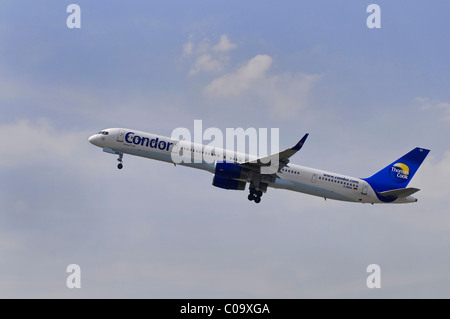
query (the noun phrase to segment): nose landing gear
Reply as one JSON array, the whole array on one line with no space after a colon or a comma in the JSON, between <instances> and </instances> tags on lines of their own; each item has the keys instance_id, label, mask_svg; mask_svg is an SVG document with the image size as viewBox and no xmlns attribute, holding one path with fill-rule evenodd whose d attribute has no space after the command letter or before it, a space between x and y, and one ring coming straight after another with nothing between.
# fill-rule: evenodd
<instances>
[{"instance_id":1,"label":"nose landing gear","mask_svg":"<svg viewBox=\"0 0 450 319\"><path fill-rule=\"evenodd\" d=\"M248 196L248 200L252 201L252 200L256 202L254 203L259 203L261 201L262 191L255 189L257 188L252 187L251 189L250 187L250 194Z\"/></svg>"},{"instance_id":2,"label":"nose landing gear","mask_svg":"<svg viewBox=\"0 0 450 319\"><path fill-rule=\"evenodd\" d=\"M119 162L119 164L117 166L118 169L122 169L123 167L123 163L122 165L123 159L123 153L119 153L119 158L117 159Z\"/></svg>"}]
</instances>

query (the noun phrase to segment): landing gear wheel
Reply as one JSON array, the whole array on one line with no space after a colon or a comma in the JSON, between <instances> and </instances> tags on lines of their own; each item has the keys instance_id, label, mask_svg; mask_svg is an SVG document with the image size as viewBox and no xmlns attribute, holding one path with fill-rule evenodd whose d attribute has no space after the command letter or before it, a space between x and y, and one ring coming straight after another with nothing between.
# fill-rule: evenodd
<instances>
[{"instance_id":1,"label":"landing gear wheel","mask_svg":"<svg viewBox=\"0 0 450 319\"><path fill-rule=\"evenodd\" d=\"M249 189L250 193L248 196L248 200L253 201L255 201L255 203L259 203L261 201L262 191L255 189L257 188L252 187Z\"/></svg>"},{"instance_id":2,"label":"landing gear wheel","mask_svg":"<svg viewBox=\"0 0 450 319\"><path fill-rule=\"evenodd\" d=\"M119 153L119 158L117 159L119 163L118 166L117 164L118 169L122 169L123 167L122 160L123 162L123 153Z\"/></svg>"}]
</instances>

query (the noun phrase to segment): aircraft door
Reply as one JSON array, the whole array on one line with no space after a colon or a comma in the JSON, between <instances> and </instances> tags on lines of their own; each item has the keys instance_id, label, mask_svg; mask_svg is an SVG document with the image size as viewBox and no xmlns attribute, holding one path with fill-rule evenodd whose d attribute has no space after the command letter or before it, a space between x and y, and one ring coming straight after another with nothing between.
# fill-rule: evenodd
<instances>
[{"instance_id":1,"label":"aircraft door","mask_svg":"<svg viewBox=\"0 0 450 319\"><path fill-rule=\"evenodd\" d=\"M363 184L363 186L361 192L362 195L367 195L368 193L368 185L365 181Z\"/></svg>"},{"instance_id":2,"label":"aircraft door","mask_svg":"<svg viewBox=\"0 0 450 319\"><path fill-rule=\"evenodd\" d=\"M312 174L312 180L311 178L312 183L316 183L317 179L317 174Z\"/></svg>"},{"instance_id":3,"label":"aircraft door","mask_svg":"<svg viewBox=\"0 0 450 319\"><path fill-rule=\"evenodd\" d=\"M125 130L120 130L117 137L117 141L119 142L123 142L124 137L125 133Z\"/></svg>"}]
</instances>

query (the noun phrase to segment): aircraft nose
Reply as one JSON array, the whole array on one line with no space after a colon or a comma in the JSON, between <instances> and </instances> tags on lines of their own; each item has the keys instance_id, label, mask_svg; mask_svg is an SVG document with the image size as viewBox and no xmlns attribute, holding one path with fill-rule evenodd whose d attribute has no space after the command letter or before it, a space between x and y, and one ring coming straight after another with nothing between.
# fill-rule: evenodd
<instances>
[{"instance_id":1,"label":"aircraft nose","mask_svg":"<svg viewBox=\"0 0 450 319\"><path fill-rule=\"evenodd\" d=\"M88 139L90 143L95 145L96 135L93 135L88 138Z\"/></svg>"}]
</instances>

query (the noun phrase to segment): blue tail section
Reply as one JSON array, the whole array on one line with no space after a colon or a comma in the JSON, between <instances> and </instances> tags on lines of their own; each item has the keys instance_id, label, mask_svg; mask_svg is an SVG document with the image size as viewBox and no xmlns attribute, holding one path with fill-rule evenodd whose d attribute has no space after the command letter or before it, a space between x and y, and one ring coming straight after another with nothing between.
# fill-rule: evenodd
<instances>
[{"instance_id":1,"label":"blue tail section","mask_svg":"<svg viewBox=\"0 0 450 319\"><path fill-rule=\"evenodd\" d=\"M372 176L364 179L377 193L397 189L405 188L413 177L416 172L430 151L422 148L416 148L405 155L376 173Z\"/></svg>"}]
</instances>

